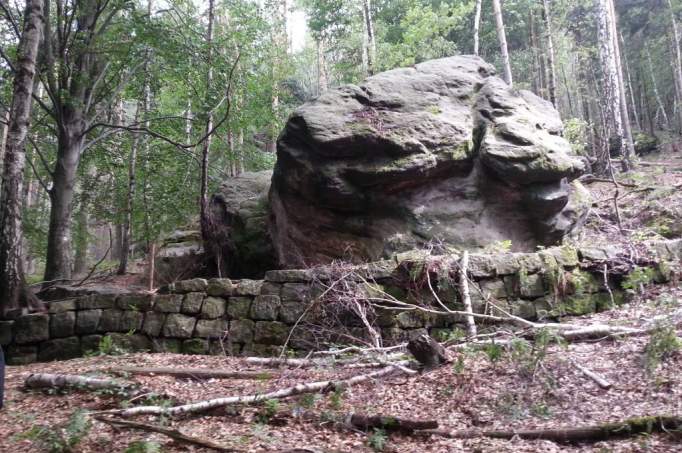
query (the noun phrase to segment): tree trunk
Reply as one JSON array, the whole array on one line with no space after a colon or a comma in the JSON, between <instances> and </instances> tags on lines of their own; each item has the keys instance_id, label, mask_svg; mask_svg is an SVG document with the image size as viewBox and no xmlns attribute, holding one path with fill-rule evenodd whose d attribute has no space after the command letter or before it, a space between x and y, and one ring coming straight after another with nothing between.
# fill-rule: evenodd
<instances>
[{"instance_id":1,"label":"tree trunk","mask_svg":"<svg viewBox=\"0 0 682 453\"><path fill-rule=\"evenodd\" d=\"M87 209L88 201L83 189L81 189L80 200L78 210L76 217L75 251L73 274L77 276L84 274L87 270L88 233L88 214Z\"/></svg>"},{"instance_id":2,"label":"tree trunk","mask_svg":"<svg viewBox=\"0 0 682 453\"><path fill-rule=\"evenodd\" d=\"M0 132L0 169L4 168L4 157L7 138L9 126L10 113L8 109L5 114L3 120L2 128L2 132ZM2 182L2 175L0 175L0 185Z\"/></svg>"},{"instance_id":3,"label":"tree trunk","mask_svg":"<svg viewBox=\"0 0 682 453\"><path fill-rule=\"evenodd\" d=\"M493 9L496 23L496 27L500 48L501 56L504 72L504 78L508 85L512 87L513 82L509 56L504 25L500 0L493 0Z\"/></svg>"},{"instance_id":4,"label":"tree trunk","mask_svg":"<svg viewBox=\"0 0 682 453\"><path fill-rule=\"evenodd\" d=\"M364 30L366 34L367 70L368 75L372 75L375 73L376 57L376 43L372 15L371 4L371 0L363 0L362 6L363 10Z\"/></svg>"},{"instance_id":5,"label":"tree trunk","mask_svg":"<svg viewBox=\"0 0 682 453\"><path fill-rule=\"evenodd\" d=\"M650 53L648 48L646 48L647 62L650 75L652 82L652 88L654 95L655 100L663 118L665 128L670 130L670 123L666 111L665 107L663 103L659 92L655 74L651 57Z\"/></svg>"},{"instance_id":6,"label":"tree trunk","mask_svg":"<svg viewBox=\"0 0 682 453\"><path fill-rule=\"evenodd\" d=\"M674 72L675 72L674 76L678 90L678 102L682 102L682 57L680 49L680 36L675 14L671 0L667 1L669 9L674 43L673 44L675 56ZM679 119L678 130L682 130L682 110L679 110Z\"/></svg>"},{"instance_id":7,"label":"tree trunk","mask_svg":"<svg viewBox=\"0 0 682 453\"><path fill-rule=\"evenodd\" d=\"M631 73L629 63L627 56L627 52L623 52L624 68L625 77L627 81L628 92L630 97L632 114L635 122L635 124L638 130L641 130L642 128L637 109L637 104L635 100L634 88L632 82ZM624 40L621 33L619 33L620 43L624 45Z\"/></svg>"},{"instance_id":8,"label":"tree trunk","mask_svg":"<svg viewBox=\"0 0 682 453\"><path fill-rule=\"evenodd\" d=\"M616 65L616 72L618 79L618 95L620 99L620 110L626 147L622 149L623 158L622 163L623 172L631 169L633 165L632 161L635 153L630 121L627 105L623 72L620 46L618 36L619 36L617 22L617 17L613 0L608 0L610 11L609 18L609 22L611 30L611 37Z\"/></svg>"},{"instance_id":9,"label":"tree trunk","mask_svg":"<svg viewBox=\"0 0 682 453\"><path fill-rule=\"evenodd\" d=\"M136 170L137 156L140 138L139 134L135 133L131 145L128 166L128 187L126 201L125 218L121 230L121 238L119 256L119 265L117 271L117 275L124 275L127 271L128 260L130 255L130 248L132 236L132 221L134 205L134 200L136 192ZM139 101L134 119L135 124L139 121L141 107Z\"/></svg>"},{"instance_id":10,"label":"tree trunk","mask_svg":"<svg viewBox=\"0 0 682 453\"><path fill-rule=\"evenodd\" d=\"M474 37L474 47L473 51L474 55L478 56L480 51L480 44L479 39L481 16L482 0L476 0L474 22L474 27L473 31Z\"/></svg>"},{"instance_id":11,"label":"tree trunk","mask_svg":"<svg viewBox=\"0 0 682 453\"><path fill-rule=\"evenodd\" d=\"M31 102L34 86L34 79L39 43L43 26L43 0L27 0L25 14L24 25L17 52L16 72L14 78L12 99L9 117L10 119L5 148L6 148L3 164L2 186L0 192L0 317L4 317L8 312L29 304L24 278L21 248L22 238L22 191L25 162L25 144L30 122Z\"/></svg>"},{"instance_id":12,"label":"tree trunk","mask_svg":"<svg viewBox=\"0 0 682 453\"><path fill-rule=\"evenodd\" d=\"M548 87L550 102L558 109L556 90L556 76L555 59L552 32L549 0L543 0L543 14L542 14L545 27L548 62L547 68L548 70Z\"/></svg>"},{"instance_id":13,"label":"tree trunk","mask_svg":"<svg viewBox=\"0 0 682 453\"><path fill-rule=\"evenodd\" d=\"M328 80L326 68L324 40L321 36L317 41L317 55L318 77L318 94L322 94L328 90Z\"/></svg>"},{"instance_id":14,"label":"tree trunk","mask_svg":"<svg viewBox=\"0 0 682 453\"><path fill-rule=\"evenodd\" d=\"M598 30L599 53L603 70L604 82L604 101L609 121L613 124L613 131L619 141L621 152L625 152L628 146L623 125L621 111L621 100L619 83L618 68L616 60L614 41L612 34L613 29L611 15L610 0L595 0L595 5L597 14ZM608 149L600 158L605 161L599 163L603 168L610 169L610 163ZM609 141L608 134L605 138L607 145Z\"/></svg>"}]
</instances>

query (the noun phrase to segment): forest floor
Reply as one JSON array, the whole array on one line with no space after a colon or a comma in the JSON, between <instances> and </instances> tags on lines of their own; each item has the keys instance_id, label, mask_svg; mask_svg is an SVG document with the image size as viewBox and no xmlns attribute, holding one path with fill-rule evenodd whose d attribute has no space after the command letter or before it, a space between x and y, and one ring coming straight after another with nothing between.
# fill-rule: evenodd
<instances>
[{"instance_id":1,"label":"forest floor","mask_svg":"<svg viewBox=\"0 0 682 453\"><path fill-rule=\"evenodd\" d=\"M400 434L362 433L334 423L350 413L391 415L413 419L438 421L440 429L518 429L583 426L647 415L682 415L682 355L650 347L649 336L622 339L550 345L545 349L535 345L528 353L494 348L453 353L454 363L416 376L394 375L351 387L340 393L286 398L275 404L236 407L180 418L135 417L137 421L160 424L243 451L287 451L298 447L316 451L374 451L384 442L383 451L410 452L479 451L527 452L590 451L615 452L651 451L655 452L682 451L682 443L671 435L650 435L592 443L568 445L545 441L478 439L459 440L436 437L413 437ZM118 366L140 366L263 371L260 379L242 380L231 379L183 380L168 376L126 376L124 380L137 382L146 391L182 402L193 402L217 397L261 393L311 381L343 378L368 372L336 366L307 369L269 369L251 365L243 358L142 353L121 355L103 355L51 363L42 363L7 368L6 408L0 412L0 451L25 452L40 451L40 439L47 439L49 430L38 436L36 427L43 426L59 429L78 410L98 411L129 406L128 396L97 392L76 391L63 393L24 390L24 380L29 373L58 373L107 376L106 369ZM649 289L642 300L604 312L567 322L604 322L614 325L640 326L655 316L677 311L682 289L668 286ZM179 443L161 435L134 430L117 430L96 420L74 452L122 452L138 441L158 443L165 452L211 451ZM573 360L614 384L608 391L601 388L571 365ZM158 405L159 397L150 398Z\"/></svg>"},{"instance_id":2,"label":"forest floor","mask_svg":"<svg viewBox=\"0 0 682 453\"><path fill-rule=\"evenodd\" d=\"M682 452L682 442L672 434L654 434L584 444L563 444L547 441L443 438L360 432L337 422L349 414L383 415L437 421L442 430L483 429L524 429L585 426L642 416L659 415L682 416L682 355L669 343L652 341L653 336L636 336L627 338L542 346L530 342L528 350L491 348L453 353L453 363L429 372L412 375L400 374L366 382L339 392L285 398L277 404L231 407L206 414L176 418L141 416L134 420L166 426L242 451L353 451L428 452L464 451L487 452L538 452L581 451L620 452ZM118 366L140 366L264 371L261 379L230 379L184 380L168 376L125 376L151 393L146 404L160 404L161 396L185 403L225 396L258 394L296 384L329 379L337 380L368 372L339 366L271 369L250 365L245 358L142 353L117 355L100 355L53 363L42 363L7 368L6 405L0 413L0 451L25 452L41 451L41 442L60 430L77 410L99 411L129 406L129 395L79 391L48 393L24 389L24 380L29 373L58 373L107 376L106 369ZM573 240L582 243L612 244L682 236L682 155L648 156L643 160L666 164L661 166L647 166L620 181L627 183L618 188L619 228L613 199L616 188L612 183L599 181L586 184L597 203L581 235ZM96 420L72 452L112 452L137 451L196 452L209 450L178 442L159 434L127 429L118 429ZM635 301L605 312L564 321L585 324L597 322L635 327L680 309L681 287L670 285L650 287ZM573 361L604 377L614 385L608 390L602 389L572 365ZM117 280L103 278L92 284L117 284Z\"/></svg>"}]
</instances>

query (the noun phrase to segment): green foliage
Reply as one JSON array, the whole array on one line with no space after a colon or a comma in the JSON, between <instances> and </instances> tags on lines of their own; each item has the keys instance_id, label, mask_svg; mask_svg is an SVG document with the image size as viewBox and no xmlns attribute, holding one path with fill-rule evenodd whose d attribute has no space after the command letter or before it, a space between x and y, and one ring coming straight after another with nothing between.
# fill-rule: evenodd
<instances>
[{"instance_id":1,"label":"green foliage","mask_svg":"<svg viewBox=\"0 0 682 453\"><path fill-rule=\"evenodd\" d=\"M275 399L268 399L263 402L262 408L259 412L256 417L258 422L264 424L271 420L277 413L280 407L279 400Z\"/></svg>"},{"instance_id":2,"label":"green foliage","mask_svg":"<svg viewBox=\"0 0 682 453\"><path fill-rule=\"evenodd\" d=\"M494 343L486 345L484 351L490 362L495 363L499 361L503 357L504 349L501 345Z\"/></svg>"},{"instance_id":3,"label":"green foliage","mask_svg":"<svg viewBox=\"0 0 682 453\"><path fill-rule=\"evenodd\" d=\"M335 388L333 392L330 393L329 401L330 405L333 409L338 410L342 408L344 395L344 390L339 388Z\"/></svg>"},{"instance_id":4,"label":"green foliage","mask_svg":"<svg viewBox=\"0 0 682 453\"><path fill-rule=\"evenodd\" d=\"M643 287L651 283L653 280L655 273L654 269L646 267L635 266L633 270L627 275L621 284L622 289L629 289L638 290Z\"/></svg>"},{"instance_id":5,"label":"green foliage","mask_svg":"<svg viewBox=\"0 0 682 453\"><path fill-rule=\"evenodd\" d=\"M588 125L584 120L576 118L571 118L564 122L564 137L570 144L572 149L575 154L585 156L589 154Z\"/></svg>"},{"instance_id":6,"label":"green foliage","mask_svg":"<svg viewBox=\"0 0 682 453\"><path fill-rule=\"evenodd\" d=\"M521 338L515 338L510 345L510 358L515 365L520 375L529 379L533 379L539 367L546 357L549 347L553 344L565 345L565 341L550 329L543 328L537 331L533 343Z\"/></svg>"},{"instance_id":7,"label":"green foliage","mask_svg":"<svg viewBox=\"0 0 682 453\"><path fill-rule=\"evenodd\" d=\"M510 251L512 247L512 240L499 240L501 241L496 241L486 246L484 250L487 253L506 253Z\"/></svg>"},{"instance_id":8,"label":"green foliage","mask_svg":"<svg viewBox=\"0 0 682 453\"><path fill-rule=\"evenodd\" d=\"M375 428L372 434L369 435L367 439L368 445L372 450L377 451L384 451L388 441L388 437L385 430L381 429Z\"/></svg>"},{"instance_id":9,"label":"green foliage","mask_svg":"<svg viewBox=\"0 0 682 453\"><path fill-rule=\"evenodd\" d=\"M68 421L63 425L52 427L53 426L35 425L27 431L19 435L19 439L26 439L30 440L38 445L43 449L52 453L75 453L80 451L77 447L90 431L92 424L85 410L78 410L72 414Z\"/></svg>"},{"instance_id":10,"label":"green foliage","mask_svg":"<svg viewBox=\"0 0 682 453\"><path fill-rule=\"evenodd\" d=\"M453 371L457 374L461 374L464 372L465 368L465 364L463 355L459 355L453 364Z\"/></svg>"},{"instance_id":11,"label":"green foliage","mask_svg":"<svg viewBox=\"0 0 682 453\"><path fill-rule=\"evenodd\" d=\"M102 337L99 343L98 348L96 355L104 356L109 355L121 355L126 353L127 351L118 345L114 343L113 338L109 335L105 335L107 336Z\"/></svg>"},{"instance_id":12,"label":"green foliage","mask_svg":"<svg viewBox=\"0 0 682 453\"><path fill-rule=\"evenodd\" d=\"M664 325L657 327L651 334L645 350L645 366L648 372L654 372L660 364L678 353L682 347L682 339L678 336L674 326Z\"/></svg>"}]
</instances>

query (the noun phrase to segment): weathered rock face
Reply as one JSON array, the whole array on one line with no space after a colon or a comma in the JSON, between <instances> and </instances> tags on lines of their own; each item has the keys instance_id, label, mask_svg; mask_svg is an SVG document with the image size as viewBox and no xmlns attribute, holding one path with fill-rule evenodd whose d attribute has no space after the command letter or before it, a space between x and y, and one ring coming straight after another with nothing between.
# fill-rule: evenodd
<instances>
[{"instance_id":1,"label":"weathered rock face","mask_svg":"<svg viewBox=\"0 0 682 453\"><path fill-rule=\"evenodd\" d=\"M228 274L232 277L261 277L265 271L276 267L275 256L268 230L268 193L272 175L271 171L247 172L226 181L222 184L219 192L212 197L211 205L213 213L219 223L224 226L229 235L229 250L225 250L223 254L226 260Z\"/></svg>"},{"instance_id":2,"label":"weathered rock face","mask_svg":"<svg viewBox=\"0 0 682 453\"><path fill-rule=\"evenodd\" d=\"M372 260L434 241L475 250L500 240L511 240L516 251L558 241L575 227L587 209L574 194L577 183L568 182L583 172L583 162L571 154L570 146L560 135L563 125L552 105L529 92L513 90L494 75L494 69L478 57L461 56L425 62L414 67L393 70L368 78L363 84L340 87L299 108L291 116L278 142L278 158L269 195L270 229L279 264L288 267L328 262L334 259Z\"/></svg>"}]
</instances>

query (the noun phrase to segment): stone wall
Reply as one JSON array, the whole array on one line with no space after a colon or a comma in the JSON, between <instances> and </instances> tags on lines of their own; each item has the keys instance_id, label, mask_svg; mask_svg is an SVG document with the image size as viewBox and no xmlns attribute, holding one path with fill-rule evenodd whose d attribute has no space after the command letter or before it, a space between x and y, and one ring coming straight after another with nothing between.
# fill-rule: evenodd
<instances>
[{"instance_id":1,"label":"stone wall","mask_svg":"<svg viewBox=\"0 0 682 453\"><path fill-rule=\"evenodd\" d=\"M129 351L178 352L196 354L268 355L278 353L285 343L294 350L312 349L322 341L349 342L342 334L339 338L315 338L309 326L315 324L315 316L325 316L324 308L306 311L340 271L329 268L268 271L263 280L196 279L177 282L161 289L159 294L100 292L49 301L47 312L21 316L14 320L0 321L0 343L5 349L9 365L77 357L100 348L100 343L106 335L114 347ZM475 312L490 311L486 298L490 295L512 313L528 319L551 319L566 315L579 315L611 307L612 301L603 277L604 263L609 262L609 285L616 303L621 303L629 297L622 284L632 269L630 253L612 247L575 249L570 247L557 247L534 253L471 254L469 274L481 289L470 291ZM423 304L434 298L431 290L415 282L427 269L433 277L432 285L441 299L453 309L460 309L457 288L447 284L440 276L456 275L458 256L452 255L426 257L417 252L400 254L392 259L354 267L355 287L361 289L360 296L374 293L389 294L401 300ZM388 311L376 312L373 321L387 345L427 332L437 337L445 335L463 322L458 316L427 315L418 311ZM658 284L677 278L682 252L682 240L652 243L639 252L638 265L650 270L646 273ZM342 318L343 327L358 337L367 334L353 314ZM334 303L325 299L322 304Z\"/></svg>"}]
</instances>

